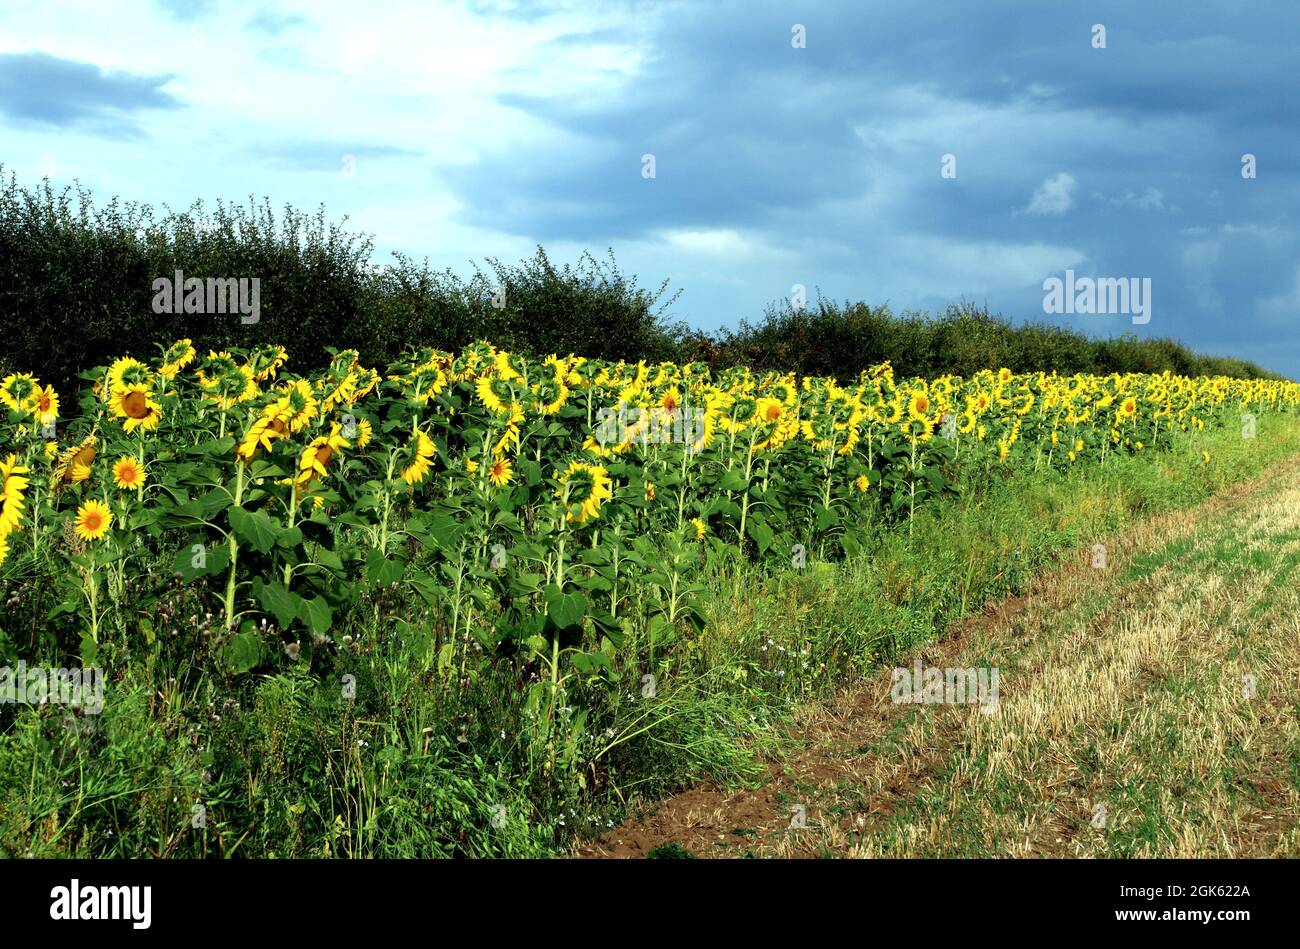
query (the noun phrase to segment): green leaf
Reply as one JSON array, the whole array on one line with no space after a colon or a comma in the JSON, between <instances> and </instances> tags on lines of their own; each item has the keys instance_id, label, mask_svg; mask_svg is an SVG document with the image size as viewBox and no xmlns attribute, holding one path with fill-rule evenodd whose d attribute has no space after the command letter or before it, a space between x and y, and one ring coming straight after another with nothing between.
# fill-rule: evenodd
<instances>
[{"instance_id":1,"label":"green leaf","mask_svg":"<svg viewBox=\"0 0 1300 949\"><path fill-rule=\"evenodd\" d=\"M232 507L228 515L231 526L238 538L260 553L269 553L275 544L279 532L277 526L264 511L249 512L240 507Z\"/></svg>"},{"instance_id":2,"label":"green leaf","mask_svg":"<svg viewBox=\"0 0 1300 949\"><path fill-rule=\"evenodd\" d=\"M261 660L262 648L261 643L255 632L249 631L241 631L233 637L226 649L226 661L231 671L238 675L249 671L257 666Z\"/></svg>"},{"instance_id":3,"label":"green leaf","mask_svg":"<svg viewBox=\"0 0 1300 949\"><path fill-rule=\"evenodd\" d=\"M772 545L774 538L774 531L761 519L754 517L747 522L747 532L757 545L760 554L765 553Z\"/></svg>"},{"instance_id":4,"label":"green leaf","mask_svg":"<svg viewBox=\"0 0 1300 949\"><path fill-rule=\"evenodd\" d=\"M587 675L595 674L602 670L611 670L611 664L608 656L601 652L574 653L572 657L573 666L579 673Z\"/></svg>"},{"instance_id":5,"label":"green leaf","mask_svg":"<svg viewBox=\"0 0 1300 949\"><path fill-rule=\"evenodd\" d=\"M543 597L547 608L546 613L551 622L556 628L561 630L574 628L580 625L586 613L586 603L583 597L574 593L565 593L552 583L543 590Z\"/></svg>"},{"instance_id":6,"label":"green leaf","mask_svg":"<svg viewBox=\"0 0 1300 949\"><path fill-rule=\"evenodd\" d=\"M270 583L255 582L257 599L263 608L275 616L277 624L282 628L288 628L292 621L300 615L302 598L289 591L278 580Z\"/></svg>"},{"instance_id":7,"label":"green leaf","mask_svg":"<svg viewBox=\"0 0 1300 949\"><path fill-rule=\"evenodd\" d=\"M328 604L323 598L317 596L310 599L300 599L299 606L299 616L307 627L310 632L320 634L326 633L332 624L332 612Z\"/></svg>"},{"instance_id":8,"label":"green leaf","mask_svg":"<svg viewBox=\"0 0 1300 949\"><path fill-rule=\"evenodd\" d=\"M215 576L224 572L229 564L229 547L223 542L211 546L196 544L180 547L173 561L173 572L180 574L183 580L188 582L202 576Z\"/></svg>"},{"instance_id":9,"label":"green leaf","mask_svg":"<svg viewBox=\"0 0 1300 949\"><path fill-rule=\"evenodd\" d=\"M743 472L738 469L733 468L725 473L720 480L718 484L719 489L725 491L742 492L746 490L748 486L748 482Z\"/></svg>"},{"instance_id":10,"label":"green leaf","mask_svg":"<svg viewBox=\"0 0 1300 949\"><path fill-rule=\"evenodd\" d=\"M380 586L387 586L398 581L404 576L405 564L401 561L385 557L378 549L371 549L367 554L364 573L367 580L376 583Z\"/></svg>"}]
</instances>

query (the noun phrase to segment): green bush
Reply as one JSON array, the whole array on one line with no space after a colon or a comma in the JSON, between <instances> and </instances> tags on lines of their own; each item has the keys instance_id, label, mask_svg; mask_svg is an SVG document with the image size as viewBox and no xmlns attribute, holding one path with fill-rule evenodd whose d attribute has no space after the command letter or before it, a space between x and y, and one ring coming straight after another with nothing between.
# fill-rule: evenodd
<instances>
[{"instance_id":1,"label":"green bush","mask_svg":"<svg viewBox=\"0 0 1300 949\"><path fill-rule=\"evenodd\" d=\"M1199 356L1173 340L1095 340L1055 325L1016 325L971 306L952 306L937 317L822 299L804 310L769 305L761 322L709 333L667 320L666 312L676 299L666 280L651 291L620 271L611 251L607 262L584 253L575 264L554 265L543 249L516 266L490 258L467 279L396 254L392 265L374 266L371 239L327 222L323 208L310 215L287 206L278 214L267 200L206 210L200 201L181 213L114 199L99 207L84 188L22 187L0 167L0 312L14 328L0 356L0 372L28 371L65 392L73 390L77 373L121 354L146 359L178 338L189 337L201 351L274 343L284 345L295 365L317 365L327 360L326 348L356 349L368 365L386 365L412 344L454 349L481 338L530 354L569 353L614 360L702 360L716 367L744 365L850 378L867 366L888 360L901 375L971 374L978 369L1005 366L1015 371L1204 373L1252 377L1273 375L1245 361ZM238 315L154 314L153 280L179 272L187 277L260 279L260 319L246 325Z\"/></svg>"}]
</instances>

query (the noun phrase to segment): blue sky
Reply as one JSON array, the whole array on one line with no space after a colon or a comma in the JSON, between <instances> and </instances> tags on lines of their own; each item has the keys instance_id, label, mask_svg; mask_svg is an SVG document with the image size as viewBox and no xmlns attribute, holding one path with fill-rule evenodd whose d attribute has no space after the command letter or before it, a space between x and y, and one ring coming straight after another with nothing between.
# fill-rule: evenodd
<instances>
[{"instance_id":1,"label":"blue sky","mask_svg":"<svg viewBox=\"0 0 1300 949\"><path fill-rule=\"evenodd\" d=\"M381 263L395 250L462 272L486 256L520 259L542 243L556 261L613 248L623 268L651 287L666 278L684 291L672 313L705 329L755 316L800 283L814 293L931 311L967 299L1017 319L1047 319L1100 335L1175 336L1202 350L1245 357L1300 379L1300 126L1295 79L1300 6L1292 0L1181 2L760 2L337 2L117 1L107 4L0 1L0 161L24 183L80 181L97 193L169 206L258 195L327 213L373 235ZM1044 280L1070 269L1082 276L1151 278L1151 322L1141 326L1122 315L1043 314ZM1242 155L1255 155L1257 177L1242 178ZM941 176L942 156L955 155L956 177ZM1094 23L1105 26L1106 48L1094 48ZM655 177L642 177L643 155L655 156Z\"/></svg>"}]
</instances>

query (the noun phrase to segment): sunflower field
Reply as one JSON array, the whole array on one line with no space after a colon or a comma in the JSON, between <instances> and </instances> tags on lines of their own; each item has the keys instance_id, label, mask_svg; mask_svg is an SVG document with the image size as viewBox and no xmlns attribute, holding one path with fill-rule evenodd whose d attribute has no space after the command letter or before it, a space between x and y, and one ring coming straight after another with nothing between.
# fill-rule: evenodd
<instances>
[{"instance_id":1,"label":"sunflower field","mask_svg":"<svg viewBox=\"0 0 1300 949\"><path fill-rule=\"evenodd\" d=\"M327 367L307 375L292 374L279 347L200 355L182 339L149 364L125 357L90 373L75 405L28 374L9 375L0 385L7 417L0 433L0 567L20 578L24 563L54 559L66 564L63 597L35 621L42 635L87 651L171 633L169 618L191 613L211 620L205 646L214 659L246 672L283 650L299 659L331 648L331 631L379 608L378 598L419 601L438 614L432 654L445 672L471 648L537 653L557 682L566 669L597 676L617 657L653 665L655 652L706 621L690 598L692 568L704 547L733 548L752 558L837 558L855 551L858 533L874 523L906 521L925 500L952 491L954 466L1074 469L1106 464L1108 455L1159 452L1212 426L1252 426L1260 413L1297 411L1300 386L1290 382L1153 375L1069 376L986 371L969 378L896 379L887 363L846 381L734 370L712 375L705 364L612 364L571 356L536 361L480 343L455 354L420 348L382 371L360 365L353 351L338 352ZM630 591L655 586L651 608L628 614Z\"/></svg>"},{"instance_id":2,"label":"sunflower field","mask_svg":"<svg viewBox=\"0 0 1300 949\"><path fill-rule=\"evenodd\" d=\"M28 374L11 374L0 383L0 578L7 596L0 617L0 661L38 653L116 668L131 657L162 657L226 682L291 667L330 677L368 640L398 640L421 655L428 686L456 696L486 667L512 669L529 725L525 741L545 773L573 766L585 713L577 699L631 678L649 690L712 622L700 586L709 564L727 560L774 571L854 558L875 533L912 531L919 508L959 492L972 473L990 483L1024 469L1078 479L1127 457L1183 450L1210 466L1209 433L1239 428L1248 439L1266 416L1298 412L1300 386L1290 382L1162 375L1069 376L990 370L969 377L897 378L887 363L845 380L671 363L609 363L570 355L533 359L480 342L454 354L420 347L384 369L361 365L354 351L335 352L329 364L297 374L278 346L202 354L182 339L148 362L125 357L86 373L80 393L60 393Z\"/></svg>"}]
</instances>

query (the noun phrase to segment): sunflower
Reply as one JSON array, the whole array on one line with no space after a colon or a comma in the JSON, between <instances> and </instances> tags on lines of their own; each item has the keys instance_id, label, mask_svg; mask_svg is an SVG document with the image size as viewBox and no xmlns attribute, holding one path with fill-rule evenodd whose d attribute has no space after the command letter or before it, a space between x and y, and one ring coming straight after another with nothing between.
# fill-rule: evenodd
<instances>
[{"instance_id":1,"label":"sunflower","mask_svg":"<svg viewBox=\"0 0 1300 949\"><path fill-rule=\"evenodd\" d=\"M279 369L284 365L288 358L284 346L265 344L255 348L249 355L247 362L256 382L261 383L275 378Z\"/></svg>"},{"instance_id":2,"label":"sunflower","mask_svg":"<svg viewBox=\"0 0 1300 949\"><path fill-rule=\"evenodd\" d=\"M11 453L0 465L0 539L16 530L22 521L24 504L23 492L30 482L24 475L29 474L29 469L17 463L17 456Z\"/></svg>"},{"instance_id":3,"label":"sunflower","mask_svg":"<svg viewBox=\"0 0 1300 949\"><path fill-rule=\"evenodd\" d=\"M113 472L114 482L119 489L132 490L142 487L147 479L147 474L143 467L137 459L131 456L122 456L114 463Z\"/></svg>"},{"instance_id":4,"label":"sunflower","mask_svg":"<svg viewBox=\"0 0 1300 949\"><path fill-rule=\"evenodd\" d=\"M490 412L496 415L507 414L515 398L515 390L508 379L500 378L495 378L489 375L479 376L475 384L475 392L479 399Z\"/></svg>"},{"instance_id":5,"label":"sunflower","mask_svg":"<svg viewBox=\"0 0 1300 949\"><path fill-rule=\"evenodd\" d=\"M918 391L909 398L907 408L908 418L915 420L927 420L932 404L930 397L926 392Z\"/></svg>"},{"instance_id":6,"label":"sunflower","mask_svg":"<svg viewBox=\"0 0 1300 949\"><path fill-rule=\"evenodd\" d=\"M405 456L409 460L400 472L400 478L410 486L422 483L429 473L431 466L430 461L437 452L436 444L428 435L417 427L413 427L412 434L404 449Z\"/></svg>"},{"instance_id":7,"label":"sunflower","mask_svg":"<svg viewBox=\"0 0 1300 949\"><path fill-rule=\"evenodd\" d=\"M34 376L25 373L8 375L0 384L0 402L17 412L30 413L36 408L42 390Z\"/></svg>"},{"instance_id":8,"label":"sunflower","mask_svg":"<svg viewBox=\"0 0 1300 949\"><path fill-rule=\"evenodd\" d=\"M311 384L305 380L296 380L276 390L280 404L286 415L288 428L291 433L296 434L304 428L317 416L319 407Z\"/></svg>"},{"instance_id":9,"label":"sunflower","mask_svg":"<svg viewBox=\"0 0 1300 949\"><path fill-rule=\"evenodd\" d=\"M224 410L255 398L259 391L252 366L238 364L228 352L211 352L197 371L197 379L206 396Z\"/></svg>"},{"instance_id":10,"label":"sunflower","mask_svg":"<svg viewBox=\"0 0 1300 949\"><path fill-rule=\"evenodd\" d=\"M564 472L557 471L555 475L560 484L555 495L564 500L568 507L565 520L580 524L598 518L602 503L612 497L611 481L606 468L574 460Z\"/></svg>"},{"instance_id":11,"label":"sunflower","mask_svg":"<svg viewBox=\"0 0 1300 949\"><path fill-rule=\"evenodd\" d=\"M102 539L112 525L113 516L106 504L94 499L89 499L79 507L74 520L74 525L76 533L81 539L90 541Z\"/></svg>"},{"instance_id":12,"label":"sunflower","mask_svg":"<svg viewBox=\"0 0 1300 949\"><path fill-rule=\"evenodd\" d=\"M399 377L399 381L407 388L408 396L417 404L426 404L445 390L450 379L447 374L436 362L418 366L410 375Z\"/></svg>"},{"instance_id":13,"label":"sunflower","mask_svg":"<svg viewBox=\"0 0 1300 949\"><path fill-rule=\"evenodd\" d=\"M520 442L520 433L519 424L525 419L522 406L513 402L508 408L508 417L506 426L501 436L493 447L492 452L493 457L502 457L510 448L518 449Z\"/></svg>"},{"instance_id":14,"label":"sunflower","mask_svg":"<svg viewBox=\"0 0 1300 949\"><path fill-rule=\"evenodd\" d=\"M355 373L331 368L323 379L317 381L316 388L323 413L328 413L341 404L350 404L355 396L357 377Z\"/></svg>"},{"instance_id":15,"label":"sunflower","mask_svg":"<svg viewBox=\"0 0 1300 949\"><path fill-rule=\"evenodd\" d=\"M284 399L267 406L248 428L235 450L237 456L245 462L251 462L259 450L271 452L274 441L287 437L286 432L289 426L290 412Z\"/></svg>"},{"instance_id":16,"label":"sunflower","mask_svg":"<svg viewBox=\"0 0 1300 949\"><path fill-rule=\"evenodd\" d=\"M8 539L6 535L0 535L0 565L3 565L7 559L9 551Z\"/></svg>"},{"instance_id":17,"label":"sunflower","mask_svg":"<svg viewBox=\"0 0 1300 949\"><path fill-rule=\"evenodd\" d=\"M110 407L114 417L124 419L123 428L128 433L138 428L153 430L157 428L161 415L161 406L153 400L152 389L141 383L134 383L126 386L114 388L110 397Z\"/></svg>"},{"instance_id":18,"label":"sunflower","mask_svg":"<svg viewBox=\"0 0 1300 949\"><path fill-rule=\"evenodd\" d=\"M1137 406L1137 401L1135 397L1130 396L1124 399L1116 413L1117 420L1129 419L1130 420L1136 418Z\"/></svg>"},{"instance_id":19,"label":"sunflower","mask_svg":"<svg viewBox=\"0 0 1300 949\"><path fill-rule=\"evenodd\" d=\"M513 468L511 462L503 458L495 460L489 470L489 479L495 487L502 487L509 483L513 475Z\"/></svg>"},{"instance_id":20,"label":"sunflower","mask_svg":"<svg viewBox=\"0 0 1300 949\"><path fill-rule=\"evenodd\" d=\"M369 445L373 438L373 430L372 423L366 419L362 419L356 422L356 431L354 441L354 447L358 450L364 449Z\"/></svg>"},{"instance_id":21,"label":"sunflower","mask_svg":"<svg viewBox=\"0 0 1300 949\"><path fill-rule=\"evenodd\" d=\"M38 393L33 411L39 424L47 427L54 424L58 420L60 412L60 400L52 385L48 385L42 390L38 388Z\"/></svg>"},{"instance_id":22,"label":"sunflower","mask_svg":"<svg viewBox=\"0 0 1300 949\"><path fill-rule=\"evenodd\" d=\"M78 445L68 450L60 459L55 468L54 482L81 482L89 477L91 464L95 461L97 452L96 447L97 439L93 432Z\"/></svg>"},{"instance_id":23,"label":"sunflower","mask_svg":"<svg viewBox=\"0 0 1300 949\"><path fill-rule=\"evenodd\" d=\"M161 358L162 365L158 370L158 375L169 381L174 379L182 369L193 361L197 355L191 339L186 338L179 340L166 350Z\"/></svg>"},{"instance_id":24,"label":"sunflower","mask_svg":"<svg viewBox=\"0 0 1300 949\"><path fill-rule=\"evenodd\" d=\"M854 482L856 487L859 492L866 492L870 487L870 482L866 475L859 475Z\"/></svg>"},{"instance_id":25,"label":"sunflower","mask_svg":"<svg viewBox=\"0 0 1300 949\"><path fill-rule=\"evenodd\" d=\"M107 388L110 393L115 389L137 384L148 386L152 384L153 372L147 365L133 358L125 357L116 360L110 367L107 376Z\"/></svg>"},{"instance_id":26,"label":"sunflower","mask_svg":"<svg viewBox=\"0 0 1300 949\"><path fill-rule=\"evenodd\" d=\"M696 542L703 541L707 533L707 526L703 520L697 517L692 519L689 523L694 527L695 533Z\"/></svg>"},{"instance_id":27,"label":"sunflower","mask_svg":"<svg viewBox=\"0 0 1300 949\"><path fill-rule=\"evenodd\" d=\"M299 471L296 480L299 487L306 487L314 478L327 476L326 466L337 451L349 447L348 441L341 437L339 423L333 423L329 435L317 437L311 441L301 454L299 462Z\"/></svg>"},{"instance_id":28,"label":"sunflower","mask_svg":"<svg viewBox=\"0 0 1300 949\"><path fill-rule=\"evenodd\" d=\"M645 486L645 499L648 501L655 501L656 489L654 484L648 481Z\"/></svg>"},{"instance_id":29,"label":"sunflower","mask_svg":"<svg viewBox=\"0 0 1300 949\"><path fill-rule=\"evenodd\" d=\"M556 414L563 407L569 396L569 389L560 379L544 379L538 383L532 386L533 401L539 415L548 416Z\"/></svg>"}]
</instances>

